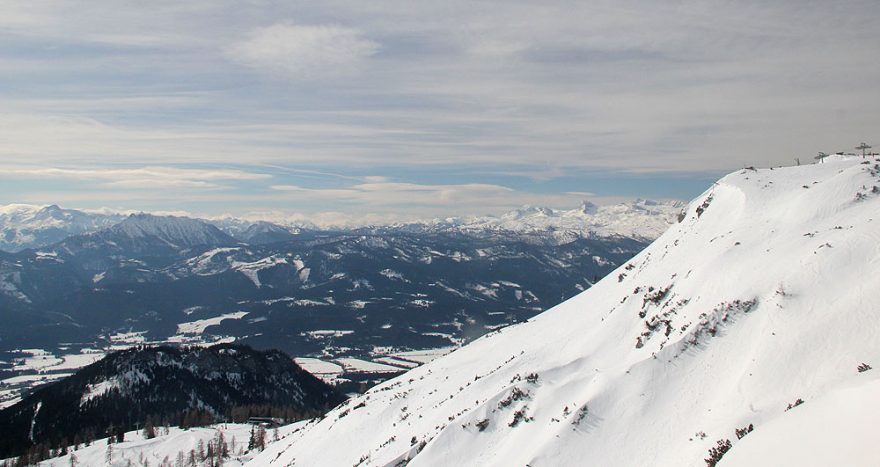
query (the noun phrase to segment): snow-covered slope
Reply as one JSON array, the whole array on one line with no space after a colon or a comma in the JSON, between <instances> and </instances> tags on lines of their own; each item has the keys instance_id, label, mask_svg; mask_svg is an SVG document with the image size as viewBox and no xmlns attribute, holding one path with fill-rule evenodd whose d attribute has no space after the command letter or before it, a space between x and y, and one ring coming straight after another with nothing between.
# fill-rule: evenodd
<instances>
[{"instance_id":1,"label":"snow-covered slope","mask_svg":"<svg viewBox=\"0 0 880 467\"><path fill-rule=\"evenodd\" d=\"M108 233L130 240L145 238L157 239L173 247L184 248L199 245L213 245L232 244L236 243L234 239L221 231L216 227L204 221L185 217L167 216L157 216L149 214L133 214L120 223L109 228Z\"/></svg>"},{"instance_id":2,"label":"snow-covered slope","mask_svg":"<svg viewBox=\"0 0 880 467\"><path fill-rule=\"evenodd\" d=\"M820 401L847 387L866 392L876 385L877 369L859 373L856 366L880 362L880 295L880 188L880 166L873 160L830 158L823 164L777 169L745 170L726 176L688 206L684 218L639 255L587 291L521 325L506 328L381 385L336 409L300 437L255 458L251 465L393 465L410 458L409 466L563 465L668 466L704 465L710 448L723 439L731 439L735 453L740 445L734 431L753 424L754 452L761 452L759 438L781 431L777 424L790 417L800 425L822 426L822 415L836 406ZM848 455L849 465L869 465L876 460L874 445L857 444ZM843 430L858 430L859 424L834 423ZM786 411L799 398L806 404ZM875 399L862 408L875 411ZM806 417L814 402L816 417ZM806 420L794 420L801 410Z\"/></svg>"},{"instance_id":3,"label":"snow-covered slope","mask_svg":"<svg viewBox=\"0 0 880 467\"><path fill-rule=\"evenodd\" d=\"M200 444L204 450L209 445L217 446L218 441L224 442L229 453L229 457L222 460L222 465L229 467L240 466L254 457L259 451L255 449L248 450L248 443L253 425L233 423L186 429L171 427L166 434L162 427L156 428L157 436L151 439L144 438L142 431L132 431L125 433L123 442L109 445L105 439L100 439L88 446L71 447L67 454L39 462L37 465L49 467L67 467L72 465L96 467L101 466L136 465L190 465L190 452L194 452L197 465L210 465L208 460L202 460L198 454ZM266 440L267 448L280 441L291 441L308 422L303 421L280 427L277 431L278 440L273 429L268 430Z\"/></svg>"}]
</instances>

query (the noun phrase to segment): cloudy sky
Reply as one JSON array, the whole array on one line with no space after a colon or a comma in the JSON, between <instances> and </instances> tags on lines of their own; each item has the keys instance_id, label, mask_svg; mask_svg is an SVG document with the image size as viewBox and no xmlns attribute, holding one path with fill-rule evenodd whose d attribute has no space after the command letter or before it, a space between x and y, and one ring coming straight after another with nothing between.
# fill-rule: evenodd
<instances>
[{"instance_id":1,"label":"cloudy sky","mask_svg":"<svg viewBox=\"0 0 880 467\"><path fill-rule=\"evenodd\" d=\"M787 165L811 159L819 151L849 150L861 141L880 143L880 4L876 1L576 1L284 1L42 1L3 1L0 17L0 203L57 203L65 206L187 211L202 214L282 213L323 218L394 219L459 214L496 213L525 203L570 208L585 198L604 203L633 197L689 199L704 190L718 175L745 165Z\"/></svg>"}]
</instances>

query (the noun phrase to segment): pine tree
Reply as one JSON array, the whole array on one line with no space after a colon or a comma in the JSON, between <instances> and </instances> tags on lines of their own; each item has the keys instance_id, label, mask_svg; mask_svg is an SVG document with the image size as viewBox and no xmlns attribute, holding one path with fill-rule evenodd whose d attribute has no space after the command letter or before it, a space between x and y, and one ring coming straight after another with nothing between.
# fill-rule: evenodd
<instances>
[{"instance_id":1,"label":"pine tree","mask_svg":"<svg viewBox=\"0 0 880 467\"><path fill-rule=\"evenodd\" d=\"M208 462L209 467L214 465L214 459L215 455L214 444L212 443L208 443L205 458Z\"/></svg>"},{"instance_id":2,"label":"pine tree","mask_svg":"<svg viewBox=\"0 0 880 467\"><path fill-rule=\"evenodd\" d=\"M146 439L152 439L156 437L156 432L154 427L152 421L151 417L148 417L143 429L143 437Z\"/></svg>"},{"instance_id":3,"label":"pine tree","mask_svg":"<svg viewBox=\"0 0 880 467\"><path fill-rule=\"evenodd\" d=\"M219 458L225 458L229 457L229 451L228 446L226 442L224 434L222 430L218 430L216 441L216 451Z\"/></svg>"},{"instance_id":4,"label":"pine tree","mask_svg":"<svg viewBox=\"0 0 880 467\"><path fill-rule=\"evenodd\" d=\"M256 441L256 445L260 451L265 450L266 436L266 431L264 427L260 426L257 431Z\"/></svg>"}]
</instances>

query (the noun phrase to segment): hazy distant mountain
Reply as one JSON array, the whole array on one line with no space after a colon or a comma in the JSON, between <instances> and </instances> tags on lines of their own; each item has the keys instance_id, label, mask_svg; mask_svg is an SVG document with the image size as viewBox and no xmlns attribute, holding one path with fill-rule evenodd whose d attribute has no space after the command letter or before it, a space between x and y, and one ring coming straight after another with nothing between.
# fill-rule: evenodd
<instances>
[{"instance_id":1,"label":"hazy distant mountain","mask_svg":"<svg viewBox=\"0 0 880 467\"><path fill-rule=\"evenodd\" d=\"M60 208L56 205L44 206L14 204L0 207L0 250L16 252L26 248L33 248L54 243L70 236L97 231L111 226L121 221L126 216L119 214L111 214L89 213L77 210Z\"/></svg>"},{"instance_id":2,"label":"hazy distant mountain","mask_svg":"<svg viewBox=\"0 0 880 467\"><path fill-rule=\"evenodd\" d=\"M263 221L259 221L250 225L242 232L234 236L245 243L255 245L283 242L296 239L302 230L295 227L287 227L272 223Z\"/></svg>"},{"instance_id":3,"label":"hazy distant mountain","mask_svg":"<svg viewBox=\"0 0 880 467\"><path fill-rule=\"evenodd\" d=\"M587 202L573 210L560 210L543 207L525 206L502 215L459 218L436 219L431 221L375 227L368 230L376 232L400 230L415 232L421 231L434 232L454 232L484 237L497 233L515 234L528 241L564 243L580 238L620 236L650 241L662 234L675 220L685 205L679 201L655 201L638 199L634 202L600 206Z\"/></svg>"},{"instance_id":4,"label":"hazy distant mountain","mask_svg":"<svg viewBox=\"0 0 880 467\"><path fill-rule=\"evenodd\" d=\"M237 241L214 226L201 220L174 216L158 216L147 214L132 214L117 224L106 229L91 233L70 237L51 248L63 254L82 257L88 254L106 257L121 255L132 258L170 256L175 256L192 247L203 246L235 245Z\"/></svg>"},{"instance_id":5,"label":"hazy distant mountain","mask_svg":"<svg viewBox=\"0 0 880 467\"><path fill-rule=\"evenodd\" d=\"M458 217L377 226L319 227L300 223L274 222L268 219L252 221L231 217L226 217L199 221L216 227L226 235L247 244L262 244L289 241L305 233L322 231L382 233L387 232L446 232L485 236L501 232L508 236L516 234L529 241L564 243L576 238L618 236L649 240L656 238L673 222L683 206L681 202L637 200L633 202L599 206L586 201L577 209L565 210L526 206L499 216ZM129 236L154 236L171 240L170 244L177 247L230 242L215 232L196 233L203 227L182 226L186 218L145 214L130 215L85 212L56 206L9 205L0 207L0 250L16 252L28 248L42 248L71 236L98 232L125 220ZM158 225L158 219L165 219L165 226ZM183 238L194 233L194 238Z\"/></svg>"}]
</instances>

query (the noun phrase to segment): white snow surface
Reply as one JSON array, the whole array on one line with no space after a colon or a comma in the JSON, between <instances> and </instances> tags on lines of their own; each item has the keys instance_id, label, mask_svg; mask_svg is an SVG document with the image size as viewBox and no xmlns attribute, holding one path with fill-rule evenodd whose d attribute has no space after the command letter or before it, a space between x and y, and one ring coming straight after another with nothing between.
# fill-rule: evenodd
<instances>
[{"instance_id":1,"label":"white snow surface","mask_svg":"<svg viewBox=\"0 0 880 467\"><path fill-rule=\"evenodd\" d=\"M400 367L354 358L347 357L345 358L338 358L335 361L343 366L347 372L362 373L377 373L396 372L401 371Z\"/></svg>"},{"instance_id":2,"label":"white snow surface","mask_svg":"<svg viewBox=\"0 0 880 467\"><path fill-rule=\"evenodd\" d=\"M790 426L801 440L816 439L826 417L836 427L878 418L876 382L864 382L880 369L858 374L858 363L880 365L880 267L880 195L871 192L880 174L858 159L836 157L811 166L739 171L725 177L688 205L685 217L640 254L588 290L525 323L494 332L450 354L386 382L339 407L305 430L301 437L254 458L250 465L393 465L408 459L410 467L518 465L699 466L719 439L731 439L730 465L743 465L774 448L762 438L779 439ZM813 450L848 449L845 465L876 465L875 443L843 442L844 435L827 435ZM752 423L756 431L737 441L734 430ZM806 403L786 412L786 406L800 397Z\"/></svg>"},{"instance_id":3,"label":"white snow surface","mask_svg":"<svg viewBox=\"0 0 880 467\"><path fill-rule=\"evenodd\" d=\"M240 320L250 312L237 311L239 312L227 313L216 317L177 324L177 334L202 334L208 327L220 324L223 320L230 319Z\"/></svg>"},{"instance_id":4,"label":"white snow surface","mask_svg":"<svg viewBox=\"0 0 880 467\"><path fill-rule=\"evenodd\" d=\"M719 467L746 467L795 465L801 467L848 466L875 466L879 464L876 455L871 457L865 455L868 447L877 445L877 417L880 412L880 372L869 372L862 377L813 401L796 407L744 437L736 447L723 457Z\"/></svg>"},{"instance_id":5,"label":"white snow surface","mask_svg":"<svg viewBox=\"0 0 880 467\"><path fill-rule=\"evenodd\" d=\"M235 424L229 423L188 429L170 428L168 434L164 434L164 428L156 427L157 435L154 439L145 439L140 431L127 432L124 437L125 442L112 444L110 462L108 462L108 446L105 439L97 440L89 446L82 446L66 455L42 461L38 465L48 467L66 467L71 465L71 454L76 457L75 464L81 466L161 465L164 460L172 465L176 463L178 453L183 453L184 459L188 459L190 450L196 449L200 441L207 444L214 440L218 433L222 432L230 452L230 458L224 460L224 465L228 467L241 466L255 456L256 452L246 450L252 426L247 424ZM280 442L284 446L298 436L298 432L309 422L303 421L278 428L279 440L275 442L273 429L267 429L267 450ZM233 438L236 444L233 449Z\"/></svg>"}]
</instances>

